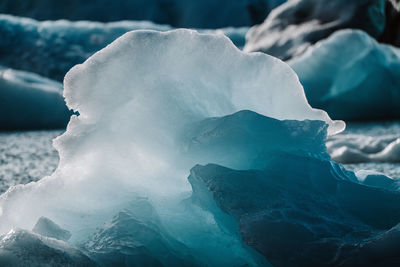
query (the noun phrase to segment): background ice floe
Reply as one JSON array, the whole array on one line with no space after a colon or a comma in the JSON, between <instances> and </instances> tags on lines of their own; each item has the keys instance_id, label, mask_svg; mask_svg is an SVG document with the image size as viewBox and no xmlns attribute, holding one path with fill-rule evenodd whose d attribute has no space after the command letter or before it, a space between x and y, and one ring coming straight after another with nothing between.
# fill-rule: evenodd
<instances>
[{"instance_id":1,"label":"background ice floe","mask_svg":"<svg viewBox=\"0 0 400 267\"><path fill-rule=\"evenodd\" d=\"M65 127L69 120L71 113L66 106L62 94L62 84L50 80L42 77L36 74L0 67L0 130L46 129L52 129Z\"/></svg>"},{"instance_id":2,"label":"background ice floe","mask_svg":"<svg viewBox=\"0 0 400 267\"><path fill-rule=\"evenodd\" d=\"M311 45L330 36L333 33L342 29L359 29L364 31L381 42L388 43L396 46L400 45L398 22L400 15L399 6L396 0L362 0L354 1L338 0L334 1L314 0L290 0L275 9L270 13L262 24L253 26L246 37L247 41L244 51L261 51L285 60L301 55Z\"/></svg>"},{"instance_id":3,"label":"background ice floe","mask_svg":"<svg viewBox=\"0 0 400 267\"><path fill-rule=\"evenodd\" d=\"M157 23L168 24L175 27L198 28L217 28L229 26L250 26L261 22L271 9L286 1L284 0L241 0L237 1L223 0L139 0L132 1L128 0L101 0L97 1L75 0L57 0L57 2L50 0L3 0L0 4L0 13L4 13L33 18L40 20L49 20L60 19L101 21L105 22L123 20L146 20L153 21Z\"/></svg>"},{"instance_id":4,"label":"background ice floe","mask_svg":"<svg viewBox=\"0 0 400 267\"><path fill-rule=\"evenodd\" d=\"M323 0L292 0L283 4L272 11L261 25L253 26L246 36L246 44L243 51L260 51L285 60L293 67L305 89L308 100L312 106L326 110L330 116L336 119L351 120L376 120L399 119L400 95L399 74L400 50L396 47L400 46L400 8L398 1L390 0L330 1L329 3Z\"/></svg>"},{"instance_id":5,"label":"background ice floe","mask_svg":"<svg viewBox=\"0 0 400 267\"><path fill-rule=\"evenodd\" d=\"M347 168L357 171L362 170L367 170L386 175L396 179L400 179L400 156L397 143L400 136L400 127L399 122L387 122L358 122L348 123L345 131L338 135L330 136L327 141L327 150L334 161L345 163Z\"/></svg>"},{"instance_id":6,"label":"background ice floe","mask_svg":"<svg viewBox=\"0 0 400 267\"><path fill-rule=\"evenodd\" d=\"M289 61L288 64L296 71L303 86L308 100L312 106L326 110L333 118L349 120L364 120L393 119L400 118L400 84L399 80L400 74L400 49L395 47L378 43L366 33L356 30L343 30L335 33L328 38L317 43L308 49L304 54Z\"/></svg>"},{"instance_id":7,"label":"background ice floe","mask_svg":"<svg viewBox=\"0 0 400 267\"><path fill-rule=\"evenodd\" d=\"M349 163L374 162L386 162L393 163L400 162L400 137L397 133L396 135L388 135L376 137L361 135L341 135L330 138L327 143L328 151L330 151L332 159L338 162Z\"/></svg>"},{"instance_id":8,"label":"background ice floe","mask_svg":"<svg viewBox=\"0 0 400 267\"><path fill-rule=\"evenodd\" d=\"M84 21L72 22L64 20L40 22L29 18L23 18L7 15L0 15L0 35L2 37L0 41L0 64L11 68L33 72L55 80L62 81L67 71L75 65L82 63L94 53L103 48L128 31L141 29L165 31L173 29L167 25L160 25L145 21L123 21L107 23ZM205 29L199 30L207 33L226 34L237 46L243 46L245 41L245 35L248 29L247 27L237 28L227 27L229 28L210 30Z\"/></svg>"}]
</instances>

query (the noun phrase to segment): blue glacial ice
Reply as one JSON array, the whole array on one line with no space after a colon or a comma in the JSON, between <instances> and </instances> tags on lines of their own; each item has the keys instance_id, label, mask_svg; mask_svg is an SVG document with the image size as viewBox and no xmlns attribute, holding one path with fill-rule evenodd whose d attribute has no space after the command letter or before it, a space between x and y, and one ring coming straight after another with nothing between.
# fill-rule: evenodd
<instances>
[{"instance_id":1,"label":"blue glacial ice","mask_svg":"<svg viewBox=\"0 0 400 267\"><path fill-rule=\"evenodd\" d=\"M307 50L302 56L292 59L288 63L297 73L306 93L309 103L314 107L326 110L331 117L338 119L355 120L400 118L400 49L389 45L380 44L367 34L358 30L343 30L335 33L327 39L319 42Z\"/></svg>"},{"instance_id":2,"label":"blue glacial ice","mask_svg":"<svg viewBox=\"0 0 400 267\"><path fill-rule=\"evenodd\" d=\"M123 21L108 23L104 23L84 21L72 22L64 20L40 22L32 19L23 18L0 14L0 64L11 68L33 72L61 82L68 70L77 64L83 63L87 58L113 41L128 31L142 29L164 31L173 29L166 25L160 25L145 21ZM245 41L245 35L248 29L247 27L236 28L228 27L228 28L209 30L206 29L200 30L206 33L225 34L239 47L243 46Z\"/></svg>"},{"instance_id":3,"label":"blue glacial ice","mask_svg":"<svg viewBox=\"0 0 400 267\"><path fill-rule=\"evenodd\" d=\"M64 94L68 107L79 112L80 116L72 116L65 133L53 142L60 155L60 164L53 174L34 183L12 187L0 197L0 233L5 234L16 227L29 231L43 216L58 224L57 229L67 229L71 234L68 244L78 249L91 260L109 266L135 263L161 265L257 266L273 264L290 267L293 263L338 264L345 266L363 265L368 258L378 263L398 260L398 247L384 240L398 240L398 224L400 220L400 194L396 189L387 190L386 177L373 177L373 187L363 183L372 179L363 179L330 160L325 147L326 136L343 130L344 122L331 120L326 112L311 108L296 74L286 63L262 53L246 54L237 49L227 37L204 34L188 30L176 30L167 32L145 31L129 32L69 71L64 82ZM13 245L6 239L0 246L0 261L8 259L1 248ZM389 247L383 254L379 249L383 243ZM24 254L35 259L32 250L28 249Z\"/></svg>"},{"instance_id":4,"label":"blue glacial ice","mask_svg":"<svg viewBox=\"0 0 400 267\"><path fill-rule=\"evenodd\" d=\"M224 0L134 0L99 0L95 1L79 0L57 0L57 2L50 0L2 0L0 4L0 13L12 14L18 16L29 17L41 20L53 20L60 19L101 21L105 22L123 20L144 20L153 21L157 23L168 24L176 27L195 28L217 28L229 26L249 26L260 23L265 17L271 9L286 1L284 0L242 0L238 1Z\"/></svg>"},{"instance_id":5,"label":"blue glacial ice","mask_svg":"<svg viewBox=\"0 0 400 267\"><path fill-rule=\"evenodd\" d=\"M62 84L45 78L35 74L22 71L18 71L0 66L0 93L1 97L0 102L0 130L42 129L62 128L66 126L69 120L71 113L66 106L62 94Z\"/></svg>"}]
</instances>

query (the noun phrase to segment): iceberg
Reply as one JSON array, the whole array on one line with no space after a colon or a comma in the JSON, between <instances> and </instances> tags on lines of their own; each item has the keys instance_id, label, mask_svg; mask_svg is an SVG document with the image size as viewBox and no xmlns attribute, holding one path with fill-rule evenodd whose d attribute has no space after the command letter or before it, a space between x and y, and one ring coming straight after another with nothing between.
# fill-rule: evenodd
<instances>
[{"instance_id":1,"label":"iceberg","mask_svg":"<svg viewBox=\"0 0 400 267\"><path fill-rule=\"evenodd\" d=\"M103 48L128 31L143 29L150 30L167 31L173 29L169 26L165 25L160 25L145 21L125 21L106 23L84 21L72 22L64 20L40 22L32 19L0 14L0 53L0 64L12 68L36 73L58 81L62 81L67 71L75 65L83 62L94 53ZM247 27L235 28L231 27L213 30L202 29L205 33L224 34L231 38L234 43L238 46L243 46L245 42L245 35L248 29Z\"/></svg>"},{"instance_id":2,"label":"iceberg","mask_svg":"<svg viewBox=\"0 0 400 267\"><path fill-rule=\"evenodd\" d=\"M400 84L399 80L400 74L400 49L389 45L380 44L367 34L358 30L343 30L337 32L325 40L319 42L306 51L303 55L289 61L288 64L296 71L303 86L308 100L313 107L325 109L332 118L348 120L372 120L400 118Z\"/></svg>"},{"instance_id":3,"label":"iceberg","mask_svg":"<svg viewBox=\"0 0 400 267\"><path fill-rule=\"evenodd\" d=\"M71 233L70 244L88 252L92 259L112 262L116 257L127 263L138 255L143 255L144 262L181 263L193 262L200 265L236 266L243 265L256 266L269 264L268 259L243 242L235 218L215 206L211 211L192 200L191 186L187 179L190 168L197 164L223 164L230 168L263 168L272 154L285 153L328 160L323 139L344 129L344 122L332 121L324 111L311 108L307 101L302 87L295 73L288 65L277 59L261 53L249 54L241 52L226 36L202 34L189 30L176 30L163 33L154 31L137 31L129 32L69 71L64 80L64 95L69 108L80 113L72 116L65 133L53 142L60 154L60 163L54 174L37 182L12 187L0 197L0 233L7 233L11 228L31 229L40 217L47 217ZM138 229L143 229L143 236L136 236ZM122 245L128 245L124 251L118 250ZM140 205L143 200L149 204Z\"/></svg>"},{"instance_id":4,"label":"iceberg","mask_svg":"<svg viewBox=\"0 0 400 267\"><path fill-rule=\"evenodd\" d=\"M16 130L39 129L45 129L64 128L68 123L71 113L66 106L62 94L62 84L29 72L19 71L3 67L0 67L0 93L1 97L0 114L0 130Z\"/></svg>"},{"instance_id":5,"label":"iceberg","mask_svg":"<svg viewBox=\"0 0 400 267\"><path fill-rule=\"evenodd\" d=\"M253 51L260 51L274 56L284 60L288 60L296 57L304 53L313 44L328 37L335 32L342 29L358 29L364 31L381 42L388 43L393 45L400 46L399 37L400 32L396 28L398 24L399 9L394 8L398 4L392 4L396 1L382 0L361 0L355 1L337 0L328 2L323 0L291 0L278 7L272 11L261 25L252 26L246 37L246 43L244 50L248 52Z\"/></svg>"},{"instance_id":6,"label":"iceberg","mask_svg":"<svg viewBox=\"0 0 400 267\"><path fill-rule=\"evenodd\" d=\"M72 2L67 0L59 0L55 2L51 0L3 0L0 4L0 13L12 14L13 15L34 18L40 20L55 20L60 19L101 21L105 22L123 20L144 20L153 21L157 23L168 24L176 27L195 28L217 28L231 26L249 26L260 23L266 16L271 9L286 1L284 0L244 0L240 1L220 0L139 0L132 1L128 0L100 0L94 1L76 0Z\"/></svg>"}]
</instances>

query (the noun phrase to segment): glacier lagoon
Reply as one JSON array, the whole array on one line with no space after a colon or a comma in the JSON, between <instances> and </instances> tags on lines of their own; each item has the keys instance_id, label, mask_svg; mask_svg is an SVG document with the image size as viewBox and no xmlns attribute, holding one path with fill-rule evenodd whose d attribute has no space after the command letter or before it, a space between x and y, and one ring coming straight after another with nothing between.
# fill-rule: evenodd
<instances>
[{"instance_id":1,"label":"glacier lagoon","mask_svg":"<svg viewBox=\"0 0 400 267\"><path fill-rule=\"evenodd\" d=\"M60 154L60 162L54 174L35 183L13 187L1 196L1 236L0 254L3 261L20 264L30 259L32 264L41 264L43 259L34 257L33 243L42 251L53 252L55 264L120 265L142 264L163 265L258 265L327 264L349 266L364 265L368 262L383 263L397 262L398 248L389 241L398 235L399 199L395 179L373 173L357 175L331 160L325 149L325 136L342 131L345 123L330 120L326 113L310 108L296 75L286 64L274 58L260 54L247 55L237 50L228 39L183 30L166 33L140 31L128 34L67 74L64 92L68 106L81 115L72 117L66 132L54 142ZM72 235L68 243L31 232L38 220L44 216ZM243 77L254 82L243 84ZM10 257L20 252L21 258ZM383 245L387 248L383 254L380 249ZM10 230L15 226L23 229ZM127 56L127 51L136 56ZM131 73L134 68L139 74Z\"/></svg>"}]
</instances>

